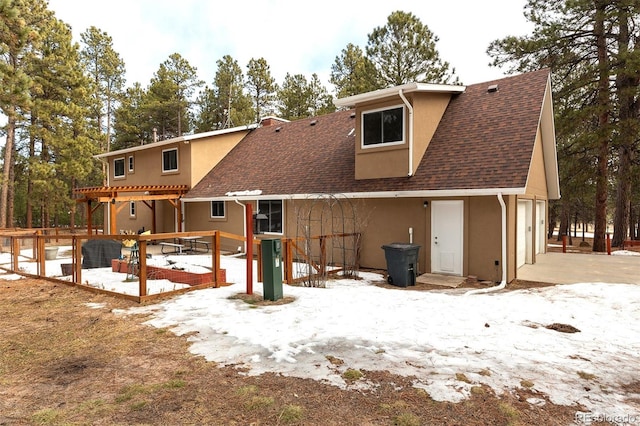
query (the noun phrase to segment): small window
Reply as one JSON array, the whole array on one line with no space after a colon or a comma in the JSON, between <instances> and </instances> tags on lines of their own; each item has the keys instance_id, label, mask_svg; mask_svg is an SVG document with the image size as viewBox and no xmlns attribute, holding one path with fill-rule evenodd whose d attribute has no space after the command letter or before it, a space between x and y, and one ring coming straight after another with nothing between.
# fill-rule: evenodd
<instances>
[{"instance_id":1,"label":"small window","mask_svg":"<svg viewBox=\"0 0 640 426\"><path fill-rule=\"evenodd\" d=\"M125 162L124 158L117 158L119 159L114 159L113 168L114 166L114 178L124 178L125 176Z\"/></svg>"},{"instance_id":2,"label":"small window","mask_svg":"<svg viewBox=\"0 0 640 426\"><path fill-rule=\"evenodd\" d=\"M283 205L282 200L260 200L258 203L258 213L267 215L266 223L261 228L263 232L278 233L283 233Z\"/></svg>"},{"instance_id":3,"label":"small window","mask_svg":"<svg viewBox=\"0 0 640 426\"><path fill-rule=\"evenodd\" d=\"M225 216L225 202L223 201L211 201L210 210L210 217L213 218L224 218Z\"/></svg>"},{"instance_id":4,"label":"small window","mask_svg":"<svg viewBox=\"0 0 640 426\"><path fill-rule=\"evenodd\" d=\"M129 215L130 213L130 217L136 217L136 205L134 201L130 201L129 208L130 210Z\"/></svg>"},{"instance_id":5,"label":"small window","mask_svg":"<svg viewBox=\"0 0 640 426\"><path fill-rule=\"evenodd\" d=\"M172 149L162 150L162 171L167 172L178 171L178 151L177 147Z\"/></svg>"},{"instance_id":6,"label":"small window","mask_svg":"<svg viewBox=\"0 0 640 426\"><path fill-rule=\"evenodd\" d=\"M135 172L134 171L134 158L133 156L129 156L128 159L128 171L131 173Z\"/></svg>"},{"instance_id":7,"label":"small window","mask_svg":"<svg viewBox=\"0 0 640 426\"><path fill-rule=\"evenodd\" d=\"M400 144L404 143L404 106L400 106L387 109L371 111L362 113L362 147L370 147L379 145Z\"/></svg>"}]
</instances>

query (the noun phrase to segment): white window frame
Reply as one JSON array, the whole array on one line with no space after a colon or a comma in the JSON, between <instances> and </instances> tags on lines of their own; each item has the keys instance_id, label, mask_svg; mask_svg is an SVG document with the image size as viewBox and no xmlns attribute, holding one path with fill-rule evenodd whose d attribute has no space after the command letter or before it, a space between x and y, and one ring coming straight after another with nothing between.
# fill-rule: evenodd
<instances>
[{"instance_id":1,"label":"white window frame","mask_svg":"<svg viewBox=\"0 0 640 426\"><path fill-rule=\"evenodd\" d=\"M225 218L226 216L226 205L225 201L211 201L210 204L210 218L214 219L218 219ZM221 216L213 214L213 207L214 203L222 203L223 214Z\"/></svg>"},{"instance_id":2,"label":"white window frame","mask_svg":"<svg viewBox=\"0 0 640 426\"><path fill-rule=\"evenodd\" d=\"M263 200L257 200L257 213L263 213L269 216L269 212L264 212L260 211L260 202L280 202L281 206L281 213L280 211L281 216L280 220L281 226L281 231L264 231L264 234L280 235L284 235L285 221L285 204L283 199L267 199ZM267 224L267 228L270 226Z\"/></svg>"},{"instance_id":3,"label":"white window frame","mask_svg":"<svg viewBox=\"0 0 640 426\"><path fill-rule=\"evenodd\" d=\"M135 201L130 201L129 204L129 216L133 218L137 217L136 216L136 209L137 207Z\"/></svg>"},{"instance_id":4,"label":"white window frame","mask_svg":"<svg viewBox=\"0 0 640 426\"><path fill-rule=\"evenodd\" d=\"M126 177L125 170L125 160L124 156L119 158L115 158L113 161L113 173L114 179L123 179ZM120 161L122 164L122 174L116 174L117 168L115 163L119 163Z\"/></svg>"},{"instance_id":5,"label":"white window frame","mask_svg":"<svg viewBox=\"0 0 640 426\"><path fill-rule=\"evenodd\" d=\"M363 111L361 113L361 118L360 122L361 130L361 149L367 149L385 147L405 144L406 140L406 107L402 104L397 104L380 108ZM398 141L388 142L380 142L378 143L365 145L364 141L365 135L365 115L390 110L399 109L399 107L402 111L402 140Z\"/></svg>"},{"instance_id":6,"label":"white window frame","mask_svg":"<svg viewBox=\"0 0 640 426\"><path fill-rule=\"evenodd\" d=\"M134 156L132 155L131 154L128 158L128 171L129 173L133 173L134 171Z\"/></svg>"},{"instance_id":7,"label":"white window frame","mask_svg":"<svg viewBox=\"0 0 640 426\"><path fill-rule=\"evenodd\" d=\"M177 146L176 148L172 148L163 150L162 153L162 172L165 173L170 173L179 171L179 154ZM174 169L165 169L165 154L171 152L175 152L176 162L176 168Z\"/></svg>"}]
</instances>

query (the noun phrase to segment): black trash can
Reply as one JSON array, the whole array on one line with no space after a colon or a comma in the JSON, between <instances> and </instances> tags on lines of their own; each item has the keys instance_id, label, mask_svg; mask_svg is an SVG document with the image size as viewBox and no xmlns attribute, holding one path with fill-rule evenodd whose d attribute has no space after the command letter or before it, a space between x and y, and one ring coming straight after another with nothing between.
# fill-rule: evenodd
<instances>
[{"instance_id":1,"label":"black trash can","mask_svg":"<svg viewBox=\"0 0 640 426\"><path fill-rule=\"evenodd\" d=\"M385 256L387 265L388 279L389 284L391 284L402 287L411 286L415 285L418 272L418 256L420 245L405 243L392 243L381 247L385 250Z\"/></svg>"}]
</instances>

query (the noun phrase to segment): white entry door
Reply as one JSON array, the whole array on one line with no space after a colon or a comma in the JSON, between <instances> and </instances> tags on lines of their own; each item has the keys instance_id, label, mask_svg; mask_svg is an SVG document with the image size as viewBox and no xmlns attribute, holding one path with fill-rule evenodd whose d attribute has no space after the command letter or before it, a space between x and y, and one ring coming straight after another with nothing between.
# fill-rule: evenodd
<instances>
[{"instance_id":1,"label":"white entry door","mask_svg":"<svg viewBox=\"0 0 640 426\"><path fill-rule=\"evenodd\" d=\"M433 201L431 209L431 273L441 273L461 276L463 272L463 238L464 216L464 202L461 200L446 200L442 201Z\"/></svg>"},{"instance_id":2,"label":"white entry door","mask_svg":"<svg viewBox=\"0 0 640 426\"><path fill-rule=\"evenodd\" d=\"M517 206L517 230L516 234L517 246L517 267L521 267L526 263L532 263L532 201L528 200L519 200Z\"/></svg>"},{"instance_id":3,"label":"white entry door","mask_svg":"<svg viewBox=\"0 0 640 426\"><path fill-rule=\"evenodd\" d=\"M537 211L536 215L537 223L537 233L538 235L536 247L536 254L546 253L547 236L546 213L546 206L545 201L536 201Z\"/></svg>"}]
</instances>

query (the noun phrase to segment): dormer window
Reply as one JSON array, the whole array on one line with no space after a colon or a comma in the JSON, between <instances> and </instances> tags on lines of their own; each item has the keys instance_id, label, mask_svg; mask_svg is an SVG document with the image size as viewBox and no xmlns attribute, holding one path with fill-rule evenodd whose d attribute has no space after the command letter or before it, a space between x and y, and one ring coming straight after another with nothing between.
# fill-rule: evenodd
<instances>
[{"instance_id":1,"label":"dormer window","mask_svg":"<svg viewBox=\"0 0 640 426\"><path fill-rule=\"evenodd\" d=\"M366 111L362 113L362 148L367 148L400 144L404 144L404 132L405 128L404 119L404 107L400 105L381 109Z\"/></svg>"}]
</instances>

